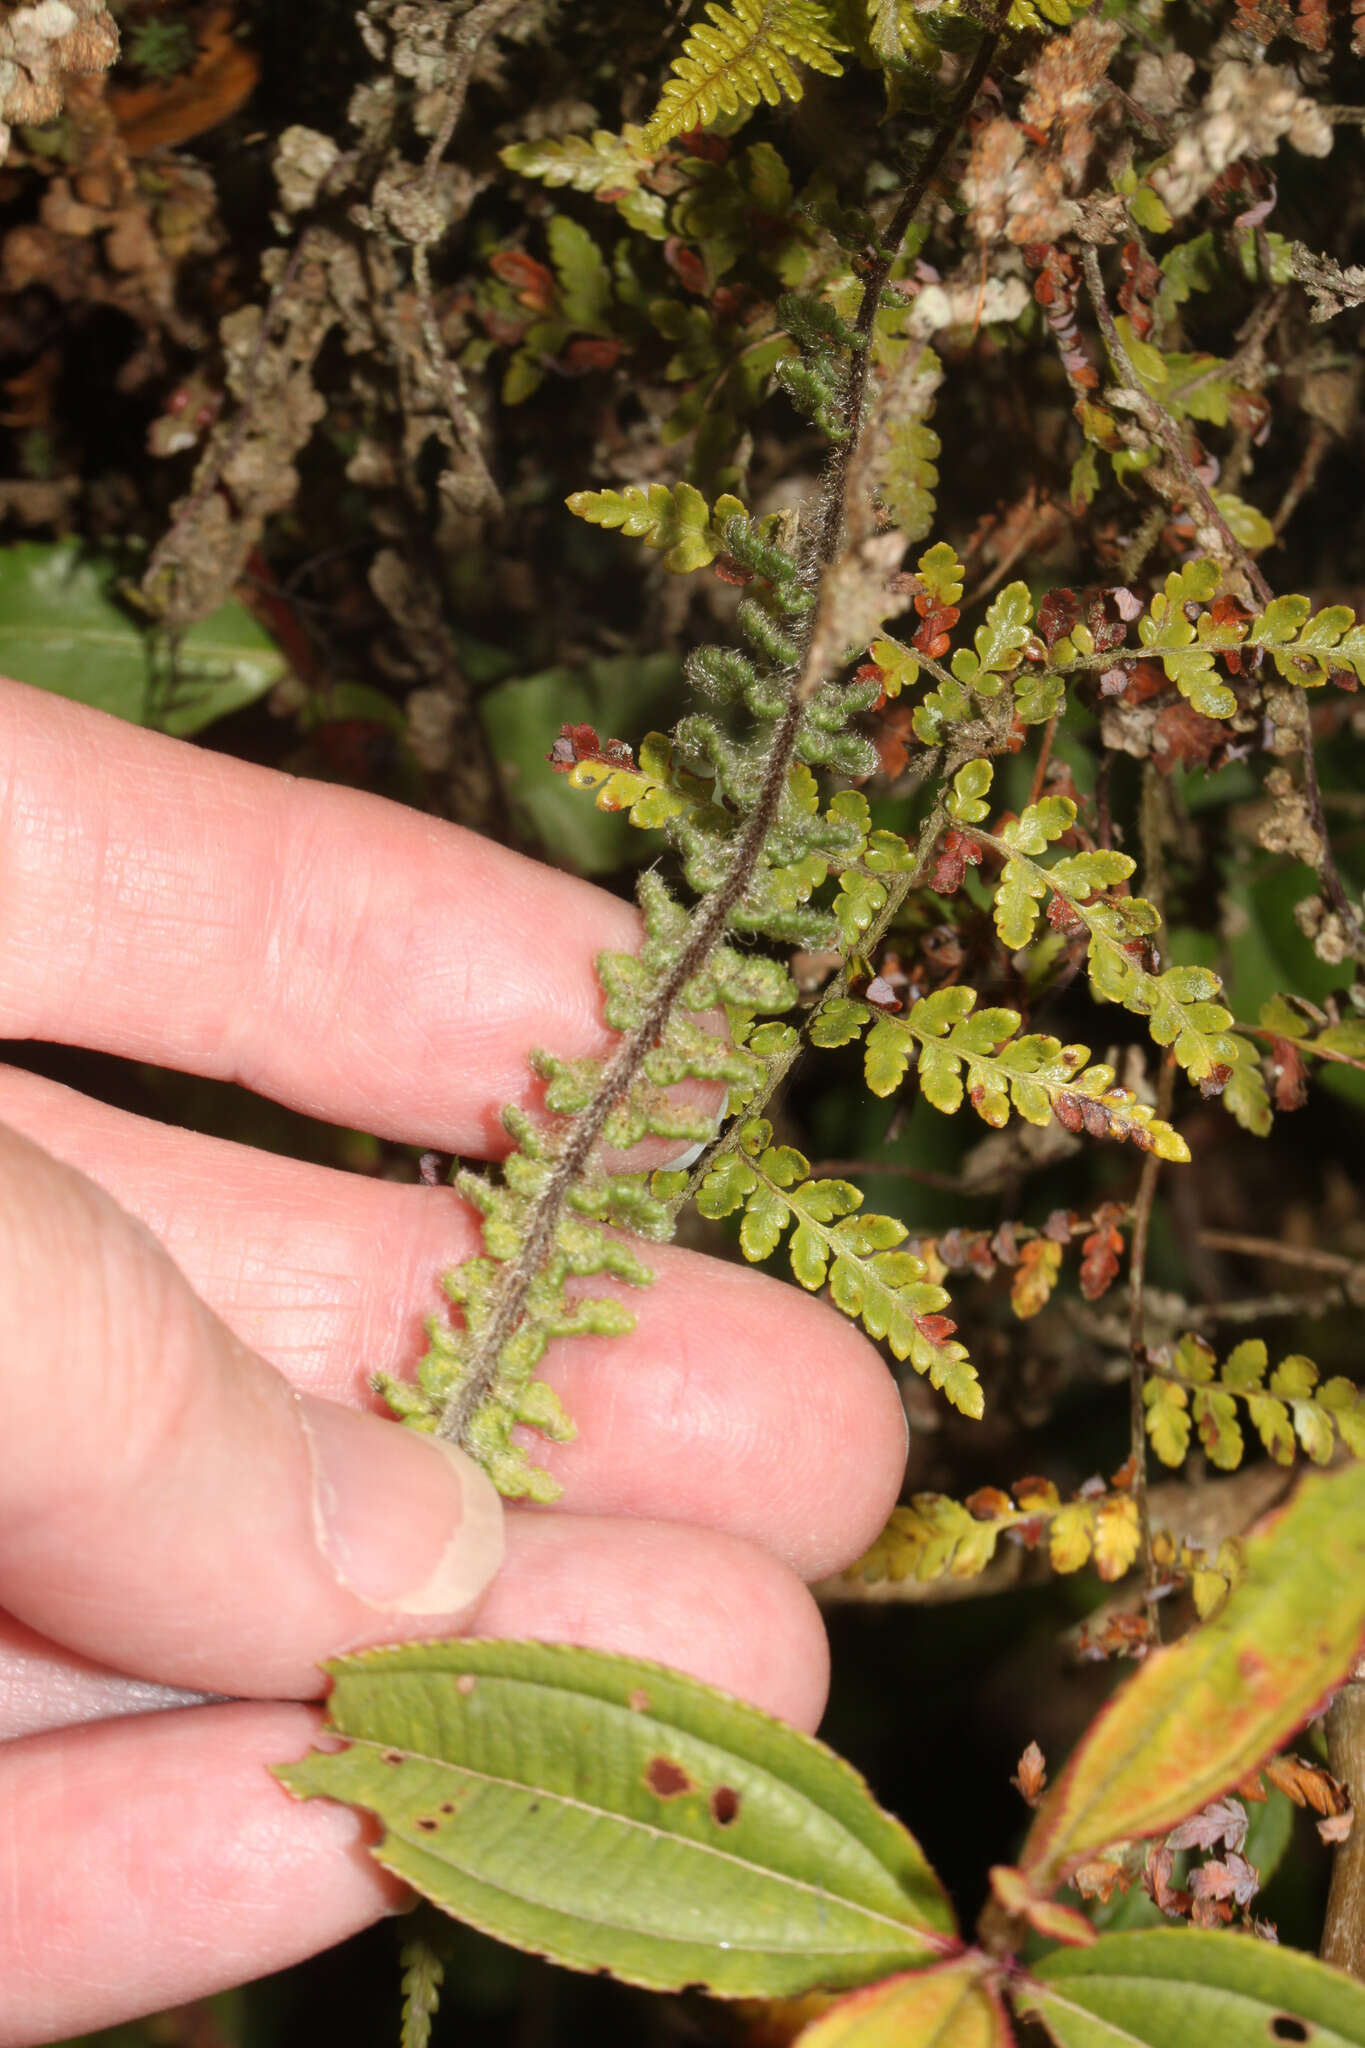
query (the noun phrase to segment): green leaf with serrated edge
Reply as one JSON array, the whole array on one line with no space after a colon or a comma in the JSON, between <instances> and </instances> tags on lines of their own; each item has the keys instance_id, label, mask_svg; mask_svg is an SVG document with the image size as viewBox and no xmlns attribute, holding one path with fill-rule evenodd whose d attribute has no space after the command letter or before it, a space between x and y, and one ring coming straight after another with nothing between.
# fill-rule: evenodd
<instances>
[{"instance_id":1,"label":"green leaf with serrated edge","mask_svg":"<svg viewBox=\"0 0 1365 2048\"><path fill-rule=\"evenodd\" d=\"M1353 1464L1331 1474L1304 1478L1290 1500L1245 1543L1245 1576L1215 1618L1173 1646L1154 1653L1102 1711L1045 1799L1024 1846L1021 1867L1054 1884L1075 1860L1113 1841L1162 1833L1235 1783L1287 1740L1351 1663L1365 1634L1365 1467Z\"/></svg>"},{"instance_id":2,"label":"green leaf with serrated edge","mask_svg":"<svg viewBox=\"0 0 1365 2048\"><path fill-rule=\"evenodd\" d=\"M975 759L965 764L954 777L952 791L947 800L948 813L958 822L979 823L988 815L989 805L983 800L989 791L993 780L993 765L986 759Z\"/></svg>"},{"instance_id":3,"label":"green leaf with serrated edge","mask_svg":"<svg viewBox=\"0 0 1365 2048\"><path fill-rule=\"evenodd\" d=\"M1038 2016L1061 2048L1266 2048L1277 2042L1312 2042L1312 2048L1365 2048L1365 1986L1308 1955L1267 1943L1194 1928L1163 1928L1101 1935L1092 1946L1056 1950L1015 1983L1020 2009Z\"/></svg>"},{"instance_id":4,"label":"green leaf with serrated edge","mask_svg":"<svg viewBox=\"0 0 1365 2048\"><path fill-rule=\"evenodd\" d=\"M71 539L52 544L24 542L0 550L0 673L135 723L186 738L261 697L289 672L287 658L241 603L234 599L186 631L171 662L158 636L140 619L117 602L120 562Z\"/></svg>"},{"instance_id":5,"label":"green leaf with serrated edge","mask_svg":"<svg viewBox=\"0 0 1365 2048\"><path fill-rule=\"evenodd\" d=\"M865 1056L865 1080L872 1093L881 1097L891 1094L901 1083L907 1073L911 1044L905 1034L896 1030L891 1019L881 1019L867 1036Z\"/></svg>"},{"instance_id":6,"label":"green leaf with serrated edge","mask_svg":"<svg viewBox=\"0 0 1365 2048\"><path fill-rule=\"evenodd\" d=\"M990 604L984 624L974 634L974 650L959 649L953 657L951 667L956 679L986 697L997 695L1004 677L1018 667L1031 632L1032 602L1028 586L1018 581L1002 590Z\"/></svg>"},{"instance_id":7,"label":"green leaf with serrated edge","mask_svg":"<svg viewBox=\"0 0 1365 2048\"><path fill-rule=\"evenodd\" d=\"M575 327L598 333L609 330L612 289L610 270L600 248L584 226L564 215L555 215L547 227L547 239L559 289L560 302L564 317Z\"/></svg>"},{"instance_id":8,"label":"green leaf with serrated edge","mask_svg":"<svg viewBox=\"0 0 1365 2048\"><path fill-rule=\"evenodd\" d=\"M972 1953L956 1960L893 1978L850 1995L799 2034L794 2048L1012 2048L1014 2038L1004 2011L985 1976L989 1967L983 1956Z\"/></svg>"},{"instance_id":9,"label":"green leaf with serrated edge","mask_svg":"<svg viewBox=\"0 0 1365 2048\"><path fill-rule=\"evenodd\" d=\"M277 1770L298 1797L326 1796L374 1813L385 1828L375 1858L435 1904L498 1938L582 1970L606 1969L623 1980L664 1990L697 1983L725 1996L794 1995L817 1986L852 1987L932 1960L954 1944L953 1913L912 1836L876 1805L859 1775L824 1746L742 1702L658 1665L558 1644L459 1640L387 1648L332 1662L327 1729L350 1745Z\"/></svg>"}]
</instances>

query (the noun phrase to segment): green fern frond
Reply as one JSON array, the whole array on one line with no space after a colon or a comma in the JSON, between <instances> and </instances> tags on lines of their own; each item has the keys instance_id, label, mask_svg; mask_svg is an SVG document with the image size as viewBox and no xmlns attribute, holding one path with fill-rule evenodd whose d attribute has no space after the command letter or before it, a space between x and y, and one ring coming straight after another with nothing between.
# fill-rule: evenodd
<instances>
[{"instance_id":1,"label":"green fern frond","mask_svg":"<svg viewBox=\"0 0 1365 2048\"><path fill-rule=\"evenodd\" d=\"M1042 902L1051 893L1074 932L1087 934L1087 969L1094 993L1146 1018L1155 1043L1172 1048L1179 1064L1207 1093L1220 1093L1251 1050L1246 1041L1230 1034L1231 1014L1218 1000L1222 985L1211 970L1187 965L1151 972L1142 958L1161 921L1153 905L1142 897L1112 895L1136 870L1131 857L1109 849L1082 850L1043 867L1036 858L1073 826L1077 810L1070 799L1049 795L993 835L970 826L974 839L1004 857L1004 867L994 900L994 918L1001 942L1013 952L1032 943Z\"/></svg>"},{"instance_id":2,"label":"green fern frond","mask_svg":"<svg viewBox=\"0 0 1365 2048\"><path fill-rule=\"evenodd\" d=\"M500 152L501 161L509 168L553 188L565 187L609 198L628 225L656 240L667 235L667 203L663 196L640 185L642 177L654 167L655 153L644 144L643 129L627 122L619 134L599 128L589 136L544 137L510 145Z\"/></svg>"},{"instance_id":3,"label":"green fern frond","mask_svg":"<svg viewBox=\"0 0 1365 2048\"><path fill-rule=\"evenodd\" d=\"M1322 1382L1315 1363L1298 1353L1285 1358L1267 1377L1268 1356L1264 1341L1249 1340L1235 1347L1219 1369L1213 1349L1198 1336L1187 1335L1159 1361L1144 1387L1147 1434L1156 1456L1167 1466L1179 1466L1190 1448L1192 1425L1208 1458L1218 1469L1233 1470L1240 1464L1246 1448L1237 1405L1243 1403L1248 1421L1271 1458L1282 1465L1292 1464L1297 1447L1315 1464L1329 1463L1337 1440L1356 1457L1365 1457L1365 1400L1353 1383L1339 1376Z\"/></svg>"},{"instance_id":4,"label":"green fern frond","mask_svg":"<svg viewBox=\"0 0 1365 2048\"><path fill-rule=\"evenodd\" d=\"M955 1112L967 1098L983 1121L998 1129L1006 1123L1011 1110L1040 1127L1055 1120L1069 1130L1126 1140L1165 1159L1186 1163L1190 1152L1179 1134L1127 1091L1114 1085L1114 1069L1102 1064L1088 1066L1089 1049L1040 1034L1018 1035L1020 1013L1006 1008L977 1009L977 991L958 985L943 988L913 1004L903 1015L877 1013L865 1002L841 997L825 1005L812 1024L812 1043L828 1048L848 1043L871 1025L865 1049L865 1077L871 1092L884 1097L899 1088L913 1062L926 1100L947 1115Z\"/></svg>"},{"instance_id":5,"label":"green fern frond","mask_svg":"<svg viewBox=\"0 0 1365 2048\"><path fill-rule=\"evenodd\" d=\"M523 1316L498 1349L492 1384L476 1396L470 1392L473 1364L492 1335L506 1273L524 1253L535 1204L557 1172L561 1129L539 1127L524 1111L508 1109L502 1119L516 1142L497 1184L469 1170L455 1184L481 1217L484 1253L463 1262L442 1283L459 1316L458 1325L436 1317L428 1325L429 1346L412 1383L378 1375L373 1385L402 1419L429 1432L460 1416L459 1437L505 1495L548 1502L559 1486L529 1460L515 1433L523 1425L557 1442L571 1438L574 1428L536 1369L552 1339L588 1334L622 1334L633 1328L633 1314L615 1297L568 1297L568 1280L605 1274L633 1286L648 1284L653 1274L619 1232L656 1240L671 1232L665 1197L644 1173L614 1173L590 1160L575 1179L528 1292ZM715 1012L732 1002L753 1011L788 1009L797 993L780 965L721 944L688 983L646 1057L638 1077L613 1106L603 1131L605 1144L623 1151L650 1134L692 1144L712 1136L714 1116L672 1093L681 1082L701 1080L734 1091L753 1086L765 1071L760 1058L715 1032ZM644 875L638 888L647 934L639 954L602 954L597 963L607 1024L617 1033L637 1029L685 939L689 921L655 874ZM569 1120L591 1100L602 1083L602 1062L537 1054L532 1062L546 1084L545 1108L553 1120Z\"/></svg>"},{"instance_id":6,"label":"green fern frond","mask_svg":"<svg viewBox=\"0 0 1365 2048\"><path fill-rule=\"evenodd\" d=\"M712 507L695 487L683 480L672 486L660 483L599 491L582 490L571 494L566 501L569 510L584 520L643 541L650 548L664 552L664 568L684 574L706 566L724 551L723 524L736 517L747 522L748 514L739 499L724 493Z\"/></svg>"},{"instance_id":7,"label":"green fern frond","mask_svg":"<svg viewBox=\"0 0 1365 2048\"><path fill-rule=\"evenodd\" d=\"M828 1287L832 1301L938 1388L959 1411L978 1419L984 1409L979 1381L962 1345L952 1340L954 1325L940 1313L949 1303L944 1289L925 1282L923 1262L897 1248L908 1234L905 1224L887 1216L858 1214L864 1197L856 1187L840 1179L809 1180L810 1162L792 1147L771 1145L771 1125L754 1118L738 1134L737 1148L721 1157L702 1183L696 1202L700 1213L716 1220L741 1210L740 1249L751 1262L769 1258L790 1229L789 1258L794 1278L810 1292Z\"/></svg>"},{"instance_id":8,"label":"green fern frond","mask_svg":"<svg viewBox=\"0 0 1365 2048\"><path fill-rule=\"evenodd\" d=\"M798 100L804 91L797 63L836 77L843 72L837 56L847 48L833 33L831 11L818 0L733 0L729 7L707 0L707 21L697 23L688 34L644 133L645 146L655 150L676 136L765 102L775 106L783 96Z\"/></svg>"}]
</instances>

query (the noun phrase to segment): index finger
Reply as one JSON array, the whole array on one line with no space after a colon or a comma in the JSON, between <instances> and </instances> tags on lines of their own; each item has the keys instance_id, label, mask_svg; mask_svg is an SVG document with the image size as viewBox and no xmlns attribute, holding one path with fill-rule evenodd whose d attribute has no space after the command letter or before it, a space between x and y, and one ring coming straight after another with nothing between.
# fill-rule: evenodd
<instances>
[{"instance_id":1,"label":"index finger","mask_svg":"<svg viewBox=\"0 0 1365 2048\"><path fill-rule=\"evenodd\" d=\"M567 1057L599 1053L608 1043L592 961L598 949L633 949L640 929L631 906L580 880L530 861L458 827L360 792L307 782L191 747L13 681L0 684L0 1035L85 1046L238 1083L323 1119L457 1152L497 1154L507 1145L497 1117L503 1103L535 1100L526 1055L545 1042Z\"/></svg>"}]
</instances>

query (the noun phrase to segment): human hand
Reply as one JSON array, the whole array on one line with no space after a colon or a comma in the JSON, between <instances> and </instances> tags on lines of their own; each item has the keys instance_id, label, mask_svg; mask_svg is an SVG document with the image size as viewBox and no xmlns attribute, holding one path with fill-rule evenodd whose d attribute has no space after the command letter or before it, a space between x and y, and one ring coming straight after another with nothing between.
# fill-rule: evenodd
<instances>
[{"instance_id":1,"label":"human hand","mask_svg":"<svg viewBox=\"0 0 1365 2048\"><path fill-rule=\"evenodd\" d=\"M51 2040L280 1969L401 1904L347 1809L290 1800L265 1767L301 1754L316 1730L320 1659L372 1643L461 1631L572 1641L672 1663L810 1728L823 1708L827 1657L818 1613L802 1583L855 1557L885 1520L901 1476L905 1433L893 1382L870 1345L836 1314L786 1285L672 1248L650 1249L657 1284L631 1296L635 1335L562 1344L543 1368L580 1428L573 1443L535 1448L564 1489L553 1510L516 1509L503 1513L477 1469L370 1413L369 1373L410 1371L444 1270L479 1246L476 1222L453 1191L371 1181L153 1123L15 1069L0 1072L0 1824L8 1865L0 1900L0 2048ZM613 897L434 820L353 792L305 784L151 735L14 683L0 687L0 1035L80 1045L240 1084L320 1118L472 1157L501 1153L500 1105L537 1100L525 1057L536 1043L578 1056L605 1048L592 955L636 942L635 914ZM228 1696L221 1704L176 1706L164 1687Z\"/></svg>"}]
</instances>

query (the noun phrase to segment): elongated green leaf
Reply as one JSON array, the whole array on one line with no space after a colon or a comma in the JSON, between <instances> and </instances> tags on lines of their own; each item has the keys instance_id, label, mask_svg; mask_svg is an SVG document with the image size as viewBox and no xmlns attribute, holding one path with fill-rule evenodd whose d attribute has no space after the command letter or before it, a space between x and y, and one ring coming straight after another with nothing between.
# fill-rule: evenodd
<instances>
[{"instance_id":1,"label":"elongated green leaf","mask_svg":"<svg viewBox=\"0 0 1365 2048\"><path fill-rule=\"evenodd\" d=\"M1365 1468L1357 1465L1303 1481L1289 1502L1246 1544L1246 1575L1214 1619L1151 1657L1103 1710L1043 1803L1024 1848L1020 1865L1039 1881L1056 1881L1075 1858L1112 1841L1161 1833L1220 1794L1288 1738L1351 1664L1365 1632Z\"/></svg>"},{"instance_id":2,"label":"elongated green leaf","mask_svg":"<svg viewBox=\"0 0 1365 2048\"><path fill-rule=\"evenodd\" d=\"M1087 1949L1066 1949L1049 1956L1016 1991L1021 2009L1039 2015L1061 2048L1272 2048L1275 2043L1311 2043L1313 2048L1365 2048L1365 1986L1303 1953L1217 1932L1172 1928L1109 1934Z\"/></svg>"},{"instance_id":3,"label":"elongated green leaf","mask_svg":"<svg viewBox=\"0 0 1365 2048\"><path fill-rule=\"evenodd\" d=\"M698 1983L725 1996L762 1996L858 1985L934 1960L954 1944L953 1913L912 1836L877 1807L862 1779L828 1749L741 1702L657 1665L559 1645L468 1640L402 1646L333 1662L328 1728L349 1740L344 1751L313 1754L277 1773L298 1796L328 1796L373 1812L386 1828L376 1858L433 1902L499 1938L579 1969L607 1969L625 1980L663 1989Z\"/></svg>"},{"instance_id":4,"label":"elongated green leaf","mask_svg":"<svg viewBox=\"0 0 1365 2048\"><path fill-rule=\"evenodd\" d=\"M288 660L244 606L234 600L188 631L172 657L164 641L114 600L118 574L114 561L71 540L54 544L22 543L0 551L0 673L179 737L190 735L258 698L287 673Z\"/></svg>"},{"instance_id":5,"label":"elongated green leaf","mask_svg":"<svg viewBox=\"0 0 1365 2048\"><path fill-rule=\"evenodd\" d=\"M1012 2048L1014 2038L1004 2011L982 1974L983 1957L970 1953L960 1959L892 1979L853 1994L801 2032L795 2048Z\"/></svg>"}]
</instances>

